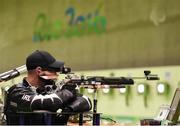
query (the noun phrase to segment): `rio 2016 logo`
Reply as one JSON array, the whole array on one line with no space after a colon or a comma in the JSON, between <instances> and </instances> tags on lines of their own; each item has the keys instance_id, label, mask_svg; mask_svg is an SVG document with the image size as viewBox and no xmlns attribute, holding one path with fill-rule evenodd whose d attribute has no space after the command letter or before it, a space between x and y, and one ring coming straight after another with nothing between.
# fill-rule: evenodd
<instances>
[{"instance_id":1,"label":"rio 2016 logo","mask_svg":"<svg viewBox=\"0 0 180 126\"><path fill-rule=\"evenodd\" d=\"M100 15L100 8L96 9L94 12L88 13L84 15L77 15L76 12L75 8L71 7L70 7L66 9L65 14L65 19L66 19L65 23L58 19L52 22L53 21L50 22L49 18L46 14L42 13L38 14L35 21L34 26L33 41L36 42L47 41L60 39L62 37L70 38L76 36L80 37L85 35L94 34L100 34L104 32L105 32L107 23L106 17Z\"/></svg>"}]
</instances>

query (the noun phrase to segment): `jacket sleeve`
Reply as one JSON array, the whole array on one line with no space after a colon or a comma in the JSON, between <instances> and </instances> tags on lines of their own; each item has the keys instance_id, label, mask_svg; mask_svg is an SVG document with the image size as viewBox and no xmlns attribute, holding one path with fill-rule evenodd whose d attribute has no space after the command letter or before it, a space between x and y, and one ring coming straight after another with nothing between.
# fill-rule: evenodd
<instances>
[{"instance_id":1,"label":"jacket sleeve","mask_svg":"<svg viewBox=\"0 0 180 126\"><path fill-rule=\"evenodd\" d=\"M8 92L9 106L15 110L16 111L25 111L42 110L55 111L60 108L62 108L64 104L65 104L74 97L72 93L68 90L65 89L60 91L57 91L53 93L44 95L38 94L37 93L33 91L28 88L20 87L19 88L18 86L13 89L12 89Z\"/></svg>"}]
</instances>

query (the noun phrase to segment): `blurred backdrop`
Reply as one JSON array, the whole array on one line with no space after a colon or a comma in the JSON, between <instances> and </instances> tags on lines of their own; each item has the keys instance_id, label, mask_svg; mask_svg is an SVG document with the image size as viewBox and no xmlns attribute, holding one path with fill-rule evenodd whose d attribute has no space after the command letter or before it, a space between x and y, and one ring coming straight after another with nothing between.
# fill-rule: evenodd
<instances>
[{"instance_id":1,"label":"blurred backdrop","mask_svg":"<svg viewBox=\"0 0 180 126\"><path fill-rule=\"evenodd\" d=\"M63 60L75 70L85 70L130 67L155 66L174 65L178 65L180 61L178 53L180 47L179 45L180 17L179 0L138 0L134 1L130 0L113 0L113 2L109 0L82 0L31 0L13 0L9 1L5 0L0 0L0 28L0 55L1 59L0 66L1 64L0 71L4 71L11 68L24 64L25 58L28 54L37 49L48 50L58 58Z\"/></svg>"}]
</instances>

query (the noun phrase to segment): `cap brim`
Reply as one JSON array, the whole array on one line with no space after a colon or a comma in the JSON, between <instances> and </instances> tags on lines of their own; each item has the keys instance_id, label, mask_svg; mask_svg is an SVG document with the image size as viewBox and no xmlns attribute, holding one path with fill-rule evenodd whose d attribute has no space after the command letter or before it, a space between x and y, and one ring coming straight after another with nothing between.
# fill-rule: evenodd
<instances>
[{"instance_id":1,"label":"cap brim","mask_svg":"<svg viewBox=\"0 0 180 126\"><path fill-rule=\"evenodd\" d=\"M60 72L62 67L64 66L64 62L60 61L56 61L49 65L49 68L55 70L56 72Z\"/></svg>"}]
</instances>

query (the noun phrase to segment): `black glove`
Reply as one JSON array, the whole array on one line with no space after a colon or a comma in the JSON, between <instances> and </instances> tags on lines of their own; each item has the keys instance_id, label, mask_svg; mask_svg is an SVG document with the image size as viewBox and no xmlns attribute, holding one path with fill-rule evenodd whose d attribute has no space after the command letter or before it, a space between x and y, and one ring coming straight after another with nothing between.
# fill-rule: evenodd
<instances>
[{"instance_id":1,"label":"black glove","mask_svg":"<svg viewBox=\"0 0 180 126\"><path fill-rule=\"evenodd\" d=\"M87 96L83 95L84 96L77 96L75 100L69 104L68 103L68 108L69 108L74 112L85 112L91 110L92 106L92 104L90 100Z\"/></svg>"},{"instance_id":2,"label":"black glove","mask_svg":"<svg viewBox=\"0 0 180 126\"><path fill-rule=\"evenodd\" d=\"M74 97L78 96L77 95L76 85L70 85L66 84L62 86L61 89L62 90L66 89L73 93Z\"/></svg>"},{"instance_id":3,"label":"black glove","mask_svg":"<svg viewBox=\"0 0 180 126\"><path fill-rule=\"evenodd\" d=\"M62 101L62 102L64 105L74 100L76 96L69 90L65 89L62 90L61 88L60 90L56 90L55 93Z\"/></svg>"}]
</instances>

